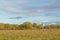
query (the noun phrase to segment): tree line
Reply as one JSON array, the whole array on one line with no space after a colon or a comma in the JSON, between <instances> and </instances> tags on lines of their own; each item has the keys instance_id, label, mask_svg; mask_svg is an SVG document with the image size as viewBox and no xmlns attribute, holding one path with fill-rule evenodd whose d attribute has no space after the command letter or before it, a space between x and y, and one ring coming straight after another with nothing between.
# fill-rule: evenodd
<instances>
[{"instance_id":1,"label":"tree line","mask_svg":"<svg viewBox=\"0 0 60 40\"><path fill-rule=\"evenodd\" d=\"M0 30L20 30L33 29L59 29L60 28L60 24L53 24L45 25L42 23L39 24L35 23L28 22L24 22L24 23L19 25L17 24L8 24L0 23Z\"/></svg>"}]
</instances>

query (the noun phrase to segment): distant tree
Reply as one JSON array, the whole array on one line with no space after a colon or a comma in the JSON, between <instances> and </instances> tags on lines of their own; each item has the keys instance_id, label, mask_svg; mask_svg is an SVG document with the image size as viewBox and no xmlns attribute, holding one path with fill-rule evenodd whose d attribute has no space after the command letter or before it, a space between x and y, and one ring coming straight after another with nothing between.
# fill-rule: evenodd
<instances>
[{"instance_id":1,"label":"distant tree","mask_svg":"<svg viewBox=\"0 0 60 40\"><path fill-rule=\"evenodd\" d=\"M43 25L43 23L41 23L38 25L37 23L33 23L33 24L30 22L24 22L24 23L19 25L17 24L7 24L9 23L5 24L6 23L0 23L0 30L16 30L23 29L21 30L28 29L59 29L60 28L60 24L55 24Z\"/></svg>"},{"instance_id":2,"label":"distant tree","mask_svg":"<svg viewBox=\"0 0 60 40\"><path fill-rule=\"evenodd\" d=\"M41 23L38 25L38 29L43 29L44 28L43 23Z\"/></svg>"},{"instance_id":3,"label":"distant tree","mask_svg":"<svg viewBox=\"0 0 60 40\"><path fill-rule=\"evenodd\" d=\"M60 26L57 24L49 24L51 25L47 25L46 24L45 29L47 28L48 29L56 29L60 28Z\"/></svg>"},{"instance_id":4,"label":"distant tree","mask_svg":"<svg viewBox=\"0 0 60 40\"><path fill-rule=\"evenodd\" d=\"M57 24L57 28L59 29L60 28L60 24Z\"/></svg>"},{"instance_id":5,"label":"distant tree","mask_svg":"<svg viewBox=\"0 0 60 40\"><path fill-rule=\"evenodd\" d=\"M55 24L51 24L49 28L54 29L58 28L57 27L57 25Z\"/></svg>"},{"instance_id":6,"label":"distant tree","mask_svg":"<svg viewBox=\"0 0 60 40\"><path fill-rule=\"evenodd\" d=\"M32 23L30 22L25 22L23 23L25 28L28 29L32 29L33 27L32 28Z\"/></svg>"},{"instance_id":7,"label":"distant tree","mask_svg":"<svg viewBox=\"0 0 60 40\"><path fill-rule=\"evenodd\" d=\"M46 25L45 24L44 29L50 29L50 25Z\"/></svg>"},{"instance_id":8,"label":"distant tree","mask_svg":"<svg viewBox=\"0 0 60 40\"><path fill-rule=\"evenodd\" d=\"M10 27L12 30L16 30L19 29L19 25L17 24L11 24Z\"/></svg>"},{"instance_id":9,"label":"distant tree","mask_svg":"<svg viewBox=\"0 0 60 40\"><path fill-rule=\"evenodd\" d=\"M10 28L10 24L4 24L4 28L5 30L9 30Z\"/></svg>"},{"instance_id":10,"label":"distant tree","mask_svg":"<svg viewBox=\"0 0 60 40\"><path fill-rule=\"evenodd\" d=\"M18 29L19 25L15 24L5 24L4 27L5 30L14 30Z\"/></svg>"},{"instance_id":11,"label":"distant tree","mask_svg":"<svg viewBox=\"0 0 60 40\"><path fill-rule=\"evenodd\" d=\"M33 23L33 28L36 29L37 29L37 25L38 27L37 23Z\"/></svg>"},{"instance_id":12,"label":"distant tree","mask_svg":"<svg viewBox=\"0 0 60 40\"><path fill-rule=\"evenodd\" d=\"M22 24L20 24L19 27L19 29L23 30L26 29L24 25Z\"/></svg>"},{"instance_id":13,"label":"distant tree","mask_svg":"<svg viewBox=\"0 0 60 40\"><path fill-rule=\"evenodd\" d=\"M33 23L33 27L37 27L37 23Z\"/></svg>"},{"instance_id":14,"label":"distant tree","mask_svg":"<svg viewBox=\"0 0 60 40\"><path fill-rule=\"evenodd\" d=\"M0 30L3 30L4 28L4 23L0 23Z\"/></svg>"}]
</instances>

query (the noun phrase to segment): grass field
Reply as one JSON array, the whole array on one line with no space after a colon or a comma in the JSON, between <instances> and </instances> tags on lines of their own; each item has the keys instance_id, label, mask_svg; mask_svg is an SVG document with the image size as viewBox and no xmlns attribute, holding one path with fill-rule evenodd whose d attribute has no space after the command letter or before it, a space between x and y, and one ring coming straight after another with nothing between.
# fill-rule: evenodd
<instances>
[{"instance_id":1,"label":"grass field","mask_svg":"<svg viewBox=\"0 0 60 40\"><path fill-rule=\"evenodd\" d=\"M40 30L0 30L0 40L60 40L60 29L42 29Z\"/></svg>"}]
</instances>

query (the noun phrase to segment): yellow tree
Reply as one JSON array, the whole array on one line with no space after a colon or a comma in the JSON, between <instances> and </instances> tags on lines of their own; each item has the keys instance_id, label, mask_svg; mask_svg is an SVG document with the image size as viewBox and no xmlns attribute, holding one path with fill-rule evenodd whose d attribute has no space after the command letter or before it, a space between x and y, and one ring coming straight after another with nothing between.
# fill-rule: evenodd
<instances>
[{"instance_id":1,"label":"yellow tree","mask_svg":"<svg viewBox=\"0 0 60 40\"><path fill-rule=\"evenodd\" d=\"M36 29L37 29L37 23L33 23L33 28Z\"/></svg>"},{"instance_id":2,"label":"yellow tree","mask_svg":"<svg viewBox=\"0 0 60 40\"><path fill-rule=\"evenodd\" d=\"M32 23L30 22L25 22L23 23L24 27L24 28L28 29L32 29L33 27L32 28Z\"/></svg>"},{"instance_id":3,"label":"yellow tree","mask_svg":"<svg viewBox=\"0 0 60 40\"><path fill-rule=\"evenodd\" d=\"M3 30L4 28L4 23L0 23L0 30Z\"/></svg>"},{"instance_id":4,"label":"yellow tree","mask_svg":"<svg viewBox=\"0 0 60 40\"><path fill-rule=\"evenodd\" d=\"M44 28L43 23L41 23L38 25L38 29L43 29Z\"/></svg>"}]
</instances>

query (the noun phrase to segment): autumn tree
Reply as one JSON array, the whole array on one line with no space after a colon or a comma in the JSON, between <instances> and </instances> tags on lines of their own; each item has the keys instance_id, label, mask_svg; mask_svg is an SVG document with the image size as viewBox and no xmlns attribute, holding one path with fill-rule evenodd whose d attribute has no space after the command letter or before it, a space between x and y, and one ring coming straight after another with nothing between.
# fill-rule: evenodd
<instances>
[{"instance_id":1,"label":"autumn tree","mask_svg":"<svg viewBox=\"0 0 60 40\"><path fill-rule=\"evenodd\" d=\"M36 29L37 29L37 23L33 23L33 28Z\"/></svg>"},{"instance_id":2,"label":"autumn tree","mask_svg":"<svg viewBox=\"0 0 60 40\"><path fill-rule=\"evenodd\" d=\"M0 30L3 30L4 28L4 23L0 23Z\"/></svg>"},{"instance_id":3,"label":"autumn tree","mask_svg":"<svg viewBox=\"0 0 60 40\"><path fill-rule=\"evenodd\" d=\"M38 29L43 29L44 28L43 23L41 23L38 25Z\"/></svg>"},{"instance_id":4,"label":"autumn tree","mask_svg":"<svg viewBox=\"0 0 60 40\"><path fill-rule=\"evenodd\" d=\"M59 29L60 28L60 24L57 24L57 28Z\"/></svg>"},{"instance_id":5,"label":"autumn tree","mask_svg":"<svg viewBox=\"0 0 60 40\"><path fill-rule=\"evenodd\" d=\"M9 30L10 28L10 24L4 24L4 28L5 30Z\"/></svg>"},{"instance_id":6,"label":"autumn tree","mask_svg":"<svg viewBox=\"0 0 60 40\"><path fill-rule=\"evenodd\" d=\"M32 29L33 27L32 28L32 23L30 22L25 22L21 25L19 26L23 29Z\"/></svg>"},{"instance_id":7,"label":"autumn tree","mask_svg":"<svg viewBox=\"0 0 60 40\"><path fill-rule=\"evenodd\" d=\"M46 25L45 24L44 29L50 29L50 25Z\"/></svg>"},{"instance_id":8,"label":"autumn tree","mask_svg":"<svg viewBox=\"0 0 60 40\"><path fill-rule=\"evenodd\" d=\"M19 27L19 29L23 30L27 28L23 25L25 24L20 24Z\"/></svg>"}]
</instances>

